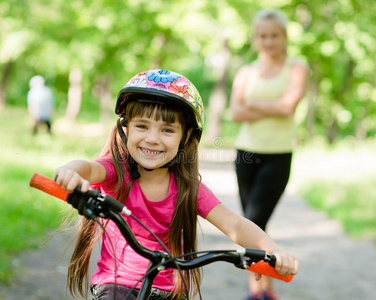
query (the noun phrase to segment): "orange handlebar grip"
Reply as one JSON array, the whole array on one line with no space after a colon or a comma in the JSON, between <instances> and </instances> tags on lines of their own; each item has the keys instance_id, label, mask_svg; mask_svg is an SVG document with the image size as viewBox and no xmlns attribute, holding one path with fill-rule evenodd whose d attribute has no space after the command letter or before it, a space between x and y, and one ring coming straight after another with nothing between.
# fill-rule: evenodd
<instances>
[{"instance_id":1,"label":"orange handlebar grip","mask_svg":"<svg viewBox=\"0 0 376 300\"><path fill-rule=\"evenodd\" d=\"M281 280L286 282L290 282L293 278L293 276L292 275L286 276L280 275L274 267L270 266L267 262L263 261L259 261L259 262L252 264L247 270L263 275Z\"/></svg>"},{"instance_id":2,"label":"orange handlebar grip","mask_svg":"<svg viewBox=\"0 0 376 300\"><path fill-rule=\"evenodd\" d=\"M30 181L30 186L34 188L38 189L46 193L65 201L67 201L67 200L69 193L60 186L53 180L37 173L34 173Z\"/></svg>"}]
</instances>

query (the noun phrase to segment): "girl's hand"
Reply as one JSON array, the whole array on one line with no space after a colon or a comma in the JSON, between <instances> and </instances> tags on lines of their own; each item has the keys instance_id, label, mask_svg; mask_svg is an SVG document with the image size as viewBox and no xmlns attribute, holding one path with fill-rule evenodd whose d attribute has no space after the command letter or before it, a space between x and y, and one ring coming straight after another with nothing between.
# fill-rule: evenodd
<instances>
[{"instance_id":1,"label":"girl's hand","mask_svg":"<svg viewBox=\"0 0 376 300\"><path fill-rule=\"evenodd\" d=\"M88 191L90 187L90 183L82 177L77 172L70 168L66 166L62 166L57 169L54 176L56 183L66 190L70 193L72 193L77 186L80 186L82 192L86 192Z\"/></svg>"},{"instance_id":2,"label":"girl's hand","mask_svg":"<svg viewBox=\"0 0 376 300\"><path fill-rule=\"evenodd\" d=\"M277 251L273 253L276 257L276 263L275 268L278 272L280 274L285 276L298 274L299 268L299 263L297 259L292 255L281 251Z\"/></svg>"}]
</instances>

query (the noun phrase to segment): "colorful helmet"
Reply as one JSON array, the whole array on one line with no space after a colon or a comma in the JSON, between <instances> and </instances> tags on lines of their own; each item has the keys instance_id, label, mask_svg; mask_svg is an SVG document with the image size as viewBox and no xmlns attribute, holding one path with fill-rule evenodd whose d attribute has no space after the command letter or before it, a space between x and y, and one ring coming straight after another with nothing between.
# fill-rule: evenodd
<instances>
[{"instance_id":1,"label":"colorful helmet","mask_svg":"<svg viewBox=\"0 0 376 300\"><path fill-rule=\"evenodd\" d=\"M193 113L196 121L195 127L201 131L202 131L204 124L204 111L202 99L194 85L185 77L177 73L166 70L147 70L136 75L123 87L119 93L115 109L115 113L119 115L124 111L127 104L130 100L134 99L134 97L128 97L137 94L149 96L154 96L158 97L158 101L162 101L166 103L172 103L184 107L189 111Z\"/></svg>"}]
</instances>

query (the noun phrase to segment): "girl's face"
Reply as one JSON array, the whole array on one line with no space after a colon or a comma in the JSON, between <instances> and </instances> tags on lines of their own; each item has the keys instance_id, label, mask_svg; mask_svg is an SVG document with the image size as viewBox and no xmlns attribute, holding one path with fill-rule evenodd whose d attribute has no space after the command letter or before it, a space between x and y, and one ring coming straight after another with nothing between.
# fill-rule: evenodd
<instances>
[{"instance_id":1,"label":"girl's face","mask_svg":"<svg viewBox=\"0 0 376 300\"><path fill-rule=\"evenodd\" d=\"M255 41L258 51L273 57L280 55L285 53L286 43L287 39L285 31L281 27L275 20L271 19L267 19L262 21L257 25L255 33Z\"/></svg>"},{"instance_id":2,"label":"girl's face","mask_svg":"<svg viewBox=\"0 0 376 300\"><path fill-rule=\"evenodd\" d=\"M157 120L144 116L142 117L135 117L131 119L127 126L127 131L128 137L127 146L130 154L139 165L147 169L155 169L160 167L171 161L177 154L183 133L182 125L178 122L172 123L167 123L161 119Z\"/></svg>"}]
</instances>

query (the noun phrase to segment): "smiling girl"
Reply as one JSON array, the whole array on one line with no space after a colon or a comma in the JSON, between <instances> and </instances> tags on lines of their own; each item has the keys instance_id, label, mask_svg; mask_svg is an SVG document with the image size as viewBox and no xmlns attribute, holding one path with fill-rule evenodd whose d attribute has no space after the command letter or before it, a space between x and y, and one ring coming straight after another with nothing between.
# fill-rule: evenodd
<instances>
[{"instance_id":1,"label":"smiling girl","mask_svg":"<svg viewBox=\"0 0 376 300\"><path fill-rule=\"evenodd\" d=\"M139 219L163 241L175 256L196 251L197 215L205 218L242 247L259 248L275 254L277 258L276 269L282 275L298 274L298 262L295 257L282 251L257 225L226 208L200 180L198 164L198 147L203 127L203 110L201 97L191 82L180 74L164 70L150 70L138 74L131 79L119 93L115 111L119 117L108 138L100 157L93 161L76 160L56 169L56 183L71 192L79 185L84 193L90 188L100 188L102 193L111 195L127 206L135 216ZM134 285L136 289L129 299L136 299L137 291L141 284L139 281L148 269L148 260L140 256L129 246L116 226L112 221L100 220L106 228L107 234L102 234L93 220L82 218L76 246L71 259L68 272L68 285L72 294L86 296L85 280L87 280L90 255L94 244L101 238L101 253L97 261L97 267L91 280L91 291L94 299L113 299L115 287L118 299L123 299ZM186 299L193 297L200 290L201 276L199 269L184 272L188 290L184 290L183 280L173 271L168 269L160 272L153 282L152 299ZM162 247L152 235L132 219L123 215L139 242L150 249L163 251ZM111 244L115 245L115 254L112 250ZM115 268L114 259L118 262Z\"/></svg>"}]
</instances>

